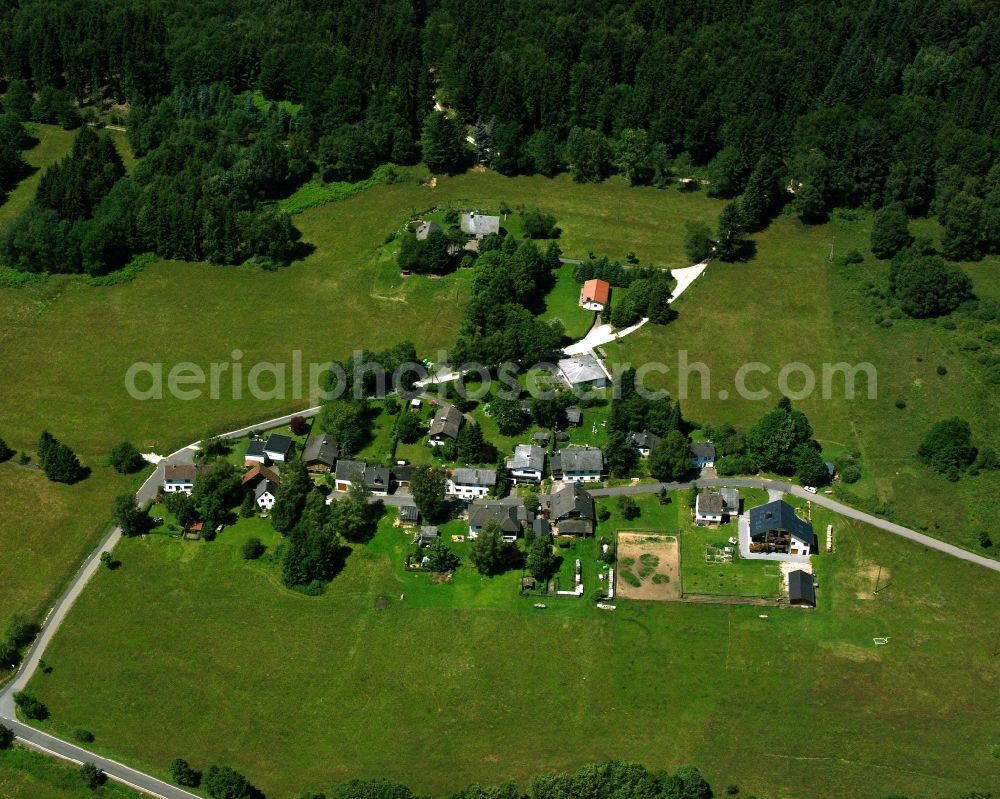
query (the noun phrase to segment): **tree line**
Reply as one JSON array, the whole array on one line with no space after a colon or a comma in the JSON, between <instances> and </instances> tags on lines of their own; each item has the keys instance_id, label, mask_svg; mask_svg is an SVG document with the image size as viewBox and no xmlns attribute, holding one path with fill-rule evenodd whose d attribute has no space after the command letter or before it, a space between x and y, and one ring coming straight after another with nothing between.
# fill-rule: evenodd
<instances>
[{"instance_id":1,"label":"tree line","mask_svg":"<svg viewBox=\"0 0 1000 799\"><path fill-rule=\"evenodd\" d=\"M413 163L422 158L433 171L456 172L477 160L504 174L571 172L577 180L599 180L616 171L633 183L661 185L673 175L706 174L711 194L731 200L711 237L719 257L736 259L752 253L745 235L761 228L788 202L805 222L821 222L832 207L899 204L909 216L937 215L946 226L946 258L976 258L996 247L999 197L992 174L1000 128L1000 85L996 71L1000 8L954 0L891 0L883 2L821 0L806 5L722 0L692 13L686 1L628 2L597 9L562 0L540 7L525 0L470 5L456 0L308 3L302 0L271 8L241 0L221 9L183 0L161 7L124 0L36 0L0 9L3 72L12 78L4 108L38 119L69 122L75 103L129 102L129 127L143 128L166 98L223 84L237 98L257 91L278 110L281 146L291 162L281 179L300 181L315 171L325 180L358 180L380 162ZM189 223L184 237L155 243L176 257L213 257L225 263L261 255L266 242L283 238L275 219L257 220L245 200L226 191L220 201L199 206L196 215L212 232L206 239L174 208L169 221ZM199 199L196 189L181 182L183 206ZM229 124L208 114L200 121L217 130ZM289 254L281 245L268 258Z\"/></svg>"}]
</instances>

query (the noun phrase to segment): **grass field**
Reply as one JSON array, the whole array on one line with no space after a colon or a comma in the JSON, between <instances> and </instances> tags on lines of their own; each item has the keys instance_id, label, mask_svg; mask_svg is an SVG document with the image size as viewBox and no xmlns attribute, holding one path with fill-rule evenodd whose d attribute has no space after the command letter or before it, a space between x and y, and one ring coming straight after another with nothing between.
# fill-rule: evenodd
<instances>
[{"instance_id":1,"label":"grass field","mask_svg":"<svg viewBox=\"0 0 1000 799\"><path fill-rule=\"evenodd\" d=\"M0 795L6 799L89 799L93 797L108 799L138 799L138 794L116 783L108 782L94 790L87 788L81 778L77 767L35 752L18 748L0 751Z\"/></svg>"},{"instance_id":2,"label":"grass field","mask_svg":"<svg viewBox=\"0 0 1000 799\"><path fill-rule=\"evenodd\" d=\"M241 561L238 546L257 526L229 528L211 545L156 537L122 542L118 571L100 571L45 657L53 669L30 686L53 712L45 727L62 734L84 726L96 735L94 746L162 775L171 757L185 756L198 768L226 762L244 771L273 799L289 799L349 776L385 774L435 795L472 781L495 782L611 756L629 757L656 767L696 761L716 787L736 781L745 792L770 797L883 797L890 793L940 798L995 784L997 728L990 697L1000 689L988 624L1000 584L997 575L852 523L838 525L836 553L815 560L822 593L818 611L779 610L759 619L759 608L619 601L615 613L598 611L588 600L559 599L540 612L517 593L518 572L484 579L465 566L445 585L401 568L410 537L385 519L372 543L355 548L344 571L321 598L310 598L282 589L274 563ZM676 509L656 504L630 525L656 528ZM871 595L877 567L881 566L883 591ZM890 647L874 647L873 636L891 636ZM389 599L386 611L373 609L379 595ZM893 747L885 747L886 728L892 728Z\"/></svg>"},{"instance_id":3,"label":"grass field","mask_svg":"<svg viewBox=\"0 0 1000 799\"><path fill-rule=\"evenodd\" d=\"M746 264L712 263L693 289L678 301L679 318L666 327L647 326L626 339L605 347L612 362L665 363L670 369L666 376L650 374L649 385L663 385L674 396L681 396L686 417L708 423L730 422L747 428L778 400L778 370L793 361L808 365L818 379L814 395L795 404L806 413L826 451L856 450L861 453L865 478L851 489L874 502L889 503L896 519L977 551L976 531L990 530L1000 509L1000 473L988 472L951 483L919 464L914 453L935 421L957 414L971 422L978 446L1000 446L995 420L1000 417L1000 394L983 379L974 360L960 349L964 333L926 320L894 319L890 328L877 326L863 286L885 274L887 264L867 257L863 264L840 267L827 262L832 241L836 255L854 247L866 252L870 220L862 214L856 222L835 216L828 226L810 227L784 216L757 238L758 256ZM877 370L877 399L870 400L861 381L853 401L845 399L843 376L834 378L832 399L822 399L822 365L871 363ZM967 267L981 296L996 298L1000 277L1000 260L994 258ZM752 362L764 363L771 372L750 374L746 386L771 392L764 400L737 399L734 377L741 365ZM678 364L683 351L689 364L701 362L710 368L710 384L706 386L694 371L686 395L679 391ZM794 377L788 382L797 391L802 385L802 378ZM936 373L939 364L948 370L944 377ZM904 410L896 408L898 398L907 402Z\"/></svg>"}]
</instances>

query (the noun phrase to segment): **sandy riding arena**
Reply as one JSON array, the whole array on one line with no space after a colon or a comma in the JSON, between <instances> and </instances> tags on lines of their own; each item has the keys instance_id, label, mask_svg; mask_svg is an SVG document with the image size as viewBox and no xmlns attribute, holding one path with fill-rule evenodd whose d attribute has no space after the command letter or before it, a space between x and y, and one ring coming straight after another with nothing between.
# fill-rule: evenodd
<instances>
[{"instance_id":1,"label":"sandy riding arena","mask_svg":"<svg viewBox=\"0 0 1000 799\"><path fill-rule=\"evenodd\" d=\"M679 543L677 537L638 532L619 532L617 543L616 592L622 598L659 601L679 600L681 596L679 570L680 564Z\"/></svg>"}]
</instances>

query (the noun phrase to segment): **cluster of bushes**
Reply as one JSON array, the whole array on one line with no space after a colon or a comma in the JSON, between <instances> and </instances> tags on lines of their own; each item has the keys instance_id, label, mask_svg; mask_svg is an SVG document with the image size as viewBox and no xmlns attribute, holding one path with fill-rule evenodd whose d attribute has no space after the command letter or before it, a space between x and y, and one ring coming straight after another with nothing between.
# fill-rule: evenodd
<instances>
[{"instance_id":1,"label":"cluster of bushes","mask_svg":"<svg viewBox=\"0 0 1000 799\"><path fill-rule=\"evenodd\" d=\"M652 476L660 480L674 480L686 475L691 470L689 427L683 418L679 402L672 402L669 397L651 399L638 392L635 369L628 369L618 379L618 396L613 400L607 424L607 440L604 447L605 462L611 475L621 477L633 474L638 464L639 455L635 446L629 439L629 433L648 431L660 437L661 441L650 453L649 465Z\"/></svg>"},{"instance_id":2,"label":"cluster of bushes","mask_svg":"<svg viewBox=\"0 0 1000 799\"><path fill-rule=\"evenodd\" d=\"M744 434L729 425L706 431L711 434L717 453L715 468L720 475L748 474L765 471L792 476L802 485L821 486L830 482L831 477L822 456L819 444L814 440L812 427L805 414L794 409L788 397L783 397L775 408L767 413Z\"/></svg>"},{"instance_id":3,"label":"cluster of bushes","mask_svg":"<svg viewBox=\"0 0 1000 799\"><path fill-rule=\"evenodd\" d=\"M481 251L474 268L471 296L455 342L450 353L450 361L455 364L475 362L492 368L506 361L528 364L546 361L559 350L563 332L561 325L547 323L537 318L541 303L554 281L553 275L560 265L558 248L552 242L543 254L532 240L519 244L507 236L497 249Z\"/></svg>"},{"instance_id":4,"label":"cluster of bushes","mask_svg":"<svg viewBox=\"0 0 1000 799\"><path fill-rule=\"evenodd\" d=\"M0 638L0 669L8 669L16 667L20 660L21 651L33 640L38 630L37 626L26 617L20 614L15 614L9 621Z\"/></svg>"},{"instance_id":5,"label":"cluster of bushes","mask_svg":"<svg viewBox=\"0 0 1000 799\"><path fill-rule=\"evenodd\" d=\"M955 481L959 480L963 473L977 474L981 471L1000 469L1000 457L993 448L978 449L973 445L971 428L968 422L958 417L953 417L936 423L931 429L918 449L917 454L921 461L950 480Z\"/></svg>"}]
</instances>

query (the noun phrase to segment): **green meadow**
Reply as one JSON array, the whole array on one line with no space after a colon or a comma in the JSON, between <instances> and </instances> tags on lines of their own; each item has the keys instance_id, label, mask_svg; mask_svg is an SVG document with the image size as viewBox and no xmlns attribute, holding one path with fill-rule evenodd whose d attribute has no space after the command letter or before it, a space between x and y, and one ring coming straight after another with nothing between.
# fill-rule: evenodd
<instances>
[{"instance_id":1,"label":"green meadow","mask_svg":"<svg viewBox=\"0 0 1000 799\"><path fill-rule=\"evenodd\" d=\"M311 598L282 588L275 556L280 540L264 524L240 522L211 543L183 542L160 534L121 543L119 570L100 570L45 656L52 673L38 675L30 687L53 713L42 726L61 735L83 726L95 734L95 747L164 777L170 759L183 755L197 768L224 762L246 773L272 799L291 799L348 777L384 775L436 796L473 781L493 783L609 757L631 758L659 768L695 761L717 788L736 782L746 794L792 799L806 795L879 799L891 793L944 798L997 784L996 719L990 698L1000 690L994 639L988 628L1000 582L997 575L855 523L837 520L835 553L814 559L820 592L816 611L616 600L617 611L599 611L590 598L547 597L542 611L517 590L519 571L483 579L465 562L449 582L403 569L412 534L394 527L387 515L371 543L355 546L344 570L321 597ZM668 530L683 496L664 506L644 501L643 516L628 526ZM259 562L242 561L239 546L252 533L271 547ZM624 524L613 518L598 531L603 535ZM460 522L444 527L445 536L462 529ZM890 637L889 646L875 646L874 637Z\"/></svg>"},{"instance_id":2,"label":"green meadow","mask_svg":"<svg viewBox=\"0 0 1000 799\"><path fill-rule=\"evenodd\" d=\"M79 768L36 752L17 748L0 752L0 795L7 799L97 799L139 799L139 794L111 781L93 790L86 786L79 773Z\"/></svg>"},{"instance_id":3,"label":"green meadow","mask_svg":"<svg viewBox=\"0 0 1000 799\"><path fill-rule=\"evenodd\" d=\"M663 363L670 371L650 374L646 382L680 397L686 418L701 422L749 427L779 400L778 375L785 364L802 363L816 376L816 391L795 404L807 414L827 456L853 451L859 453L865 477L844 496L850 505L862 501L902 523L982 553L977 532L992 529L1000 507L1000 472L987 472L952 483L920 464L915 453L934 422L957 414L971 423L976 445L1000 447L1000 391L985 378L973 352L962 349L971 334L960 315L953 331L942 321L890 318L885 325L875 324L882 312L873 305L866 288L869 281L884 281L889 266L867 254L863 263L838 267L828 260L832 245L835 256L854 248L866 253L871 217L859 212L855 221L836 214L828 225L809 227L786 215L756 236L757 258L744 264L713 263L677 303L678 319L664 327L646 326L627 338L604 347L612 363ZM865 376L858 377L854 399L847 399L844 375L833 375L828 399L823 397L823 364L872 364L877 376L874 398L869 400ZM1000 258L965 265L979 296L995 300L1000 294ZM746 379L747 389L769 393L759 400L738 397L735 378L741 366L756 362L769 371L752 371ZM681 391L681 363L707 366L708 380L691 370L686 393ZM787 383L794 392L805 386L802 374L792 374ZM935 226L925 221L917 227L922 234L937 235Z\"/></svg>"}]
</instances>

